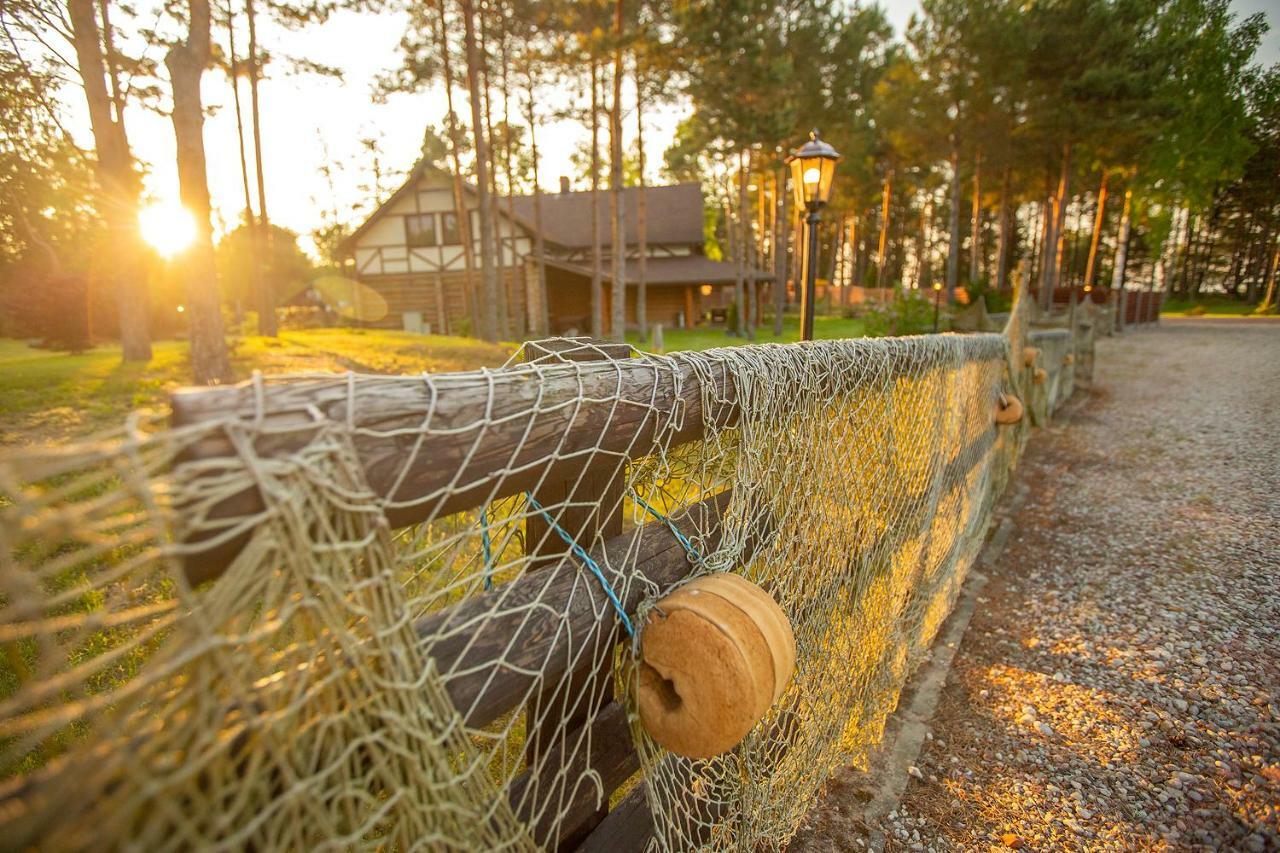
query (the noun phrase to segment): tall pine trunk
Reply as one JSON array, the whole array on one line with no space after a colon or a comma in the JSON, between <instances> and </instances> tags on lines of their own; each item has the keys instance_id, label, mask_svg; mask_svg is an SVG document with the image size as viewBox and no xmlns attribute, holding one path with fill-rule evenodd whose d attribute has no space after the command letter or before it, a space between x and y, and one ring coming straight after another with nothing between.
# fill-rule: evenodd
<instances>
[{"instance_id":1,"label":"tall pine trunk","mask_svg":"<svg viewBox=\"0 0 1280 853\"><path fill-rule=\"evenodd\" d=\"M1092 288L1094 277L1095 263L1097 257L1100 237L1105 218L1105 206L1107 198L1107 173L1104 169L1097 197L1096 211L1091 238L1090 248L1086 264L1084 280L1084 286L1088 291Z\"/></svg>"},{"instance_id":2,"label":"tall pine trunk","mask_svg":"<svg viewBox=\"0 0 1280 853\"><path fill-rule=\"evenodd\" d=\"M212 240L210 195L208 190L203 128L204 117L200 89L201 77L211 58L210 10L208 0L189 0L188 40L171 47L165 58L171 81L173 98L172 117L175 133L180 198L195 221L196 237L182 264L190 332L190 358L195 380L203 384L214 384L230 379L230 368L224 336Z\"/></svg>"},{"instance_id":3,"label":"tall pine trunk","mask_svg":"<svg viewBox=\"0 0 1280 853\"><path fill-rule=\"evenodd\" d=\"M499 326L497 312L499 301L499 285L496 266L496 247L489 171L491 166L489 144L482 113L483 108L481 87L482 73L482 62L476 37L473 0L459 0L464 21L464 39L473 141L476 158L476 188L480 226L480 261L482 288L481 315L483 320L480 336L489 341L497 340Z\"/></svg>"},{"instance_id":4,"label":"tall pine trunk","mask_svg":"<svg viewBox=\"0 0 1280 853\"><path fill-rule=\"evenodd\" d=\"M504 130L504 173L506 177L506 187L507 219L505 224L509 237L508 243L513 269L518 268L519 262L516 254L515 209L515 189L514 144L510 108L510 88L509 29L504 15L500 35L501 87ZM515 334L517 339L525 339L527 330L536 326L535 311L531 304L526 304L524 312L511 312L516 321ZM527 286L522 288L527 303L532 303ZM536 171L534 177L536 184Z\"/></svg>"},{"instance_id":5,"label":"tall pine trunk","mask_svg":"<svg viewBox=\"0 0 1280 853\"><path fill-rule=\"evenodd\" d=\"M612 264L611 339L618 341L625 340L626 278L626 209L623 184L622 87L624 56L622 43L624 0L616 0L614 12L614 56L611 105L609 117L610 173L610 207Z\"/></svg>"},{"instance_id":6,"label":"tall pine trunk","mask_svg":"<svg viewBox=\"0 0 1280 853\"><path fill-rule=\"evenodd\" d=\"M112 116L112 100L106 85L106 72L93 0L68 0L68 11L77 66L83 83L97 156L96 171L103 214L110 237L107 243L110 257L106 265L118 308L120 334L124 362L147 362L152 356L149 329L149 301L142 261L137 219L140 182L135 169L121 113Z\"/></svg>"},{"instance_id":7,"label":"tall pine trunk","mask_svg":"<svg viewBox=\"0 0 1280 853\"><path fill-rule=\"evenodd\" d=\"M982 258L981 233L981 151L975 153L972 193L971 238L969 277L970 283L975 283L980 279Z\"/></svg>"},{"instance_id":8,"label":"tall pine trunk","mask_svg":"<svg viewBox=\"0 0 1280 853\"><path fill-rule=\"evenodd\" d=\"M248 165L248 157L245 139L245 127L239 85L239 62L236 55L234 5L228 2L227 9L227 24L230 80L232 89L238 148L237 149L240 167L244 206L244 224L253 247L257 232L257 224L252 201ZM252 259L249 272L249 280L253 296L257 299L261 291L261 270L256 254ZM236 318L237 326L242 320L242 301L237 297L236 302Z\"/></svg>"},{"instance_id":9,"label":"tall pine trunk","mask_svg":"<svg viewBox=\"0 0 1280 853\"><path fill-rule=\"evenodd\" d=\"M735 264L735 277L734 298L736 313L733 334L740 336L745 333L746 325L745 286L745 269L746 247L744 220L746 216L747 194L746 162L744 151L738 150L738 186L736 212L731 204L729 207L729 217L726 221L726 227L735 233L732 254ZM735 212L738 218L736 224L733 218Z\"/></svg>"},{"instance_id":10,"label":"tall pine trunk","mask_svg":"<svg viewBox=\"0 0 1280 853\"><path fill-rule=\"evenodd\" d=\"M1260 314L1272 310L1276 304L1276 287L1277 271L1280 266L1280 239L1278 239L1272 253L1266 280L1266 289L1264 297L1259 309Z\"/></svg>"},{"instance_id":11,"label":"tall pine trunk","mask_svg":"<svg viewBox=\"0 0 1280 853\"><path fill-rule=\"evenodd\" d=\"M752 210L749 198L749 183L754 164L754 152L749 149L746 156L745 170L742 175L741 196L740 200L741 250L745 289L742 317L742 324L747 340L754 340L757 322L755 293L756 285L754 273L755 261L755 245Z\"/></svg>"},{"instance_id":12,"label":"tall pine trunk","mask_svg":"<svg viewBox=\"0 0 1280 853\"><path fill-rule=\"evenodd\" d=\"M949 218L949 243L946 270L946 287L948 303L954 300L958 279L960 244L960 220L961 186L959 167L959 147L953 147L950 159L952 169Z\"/></svg>"},{"instance_id":13,"label":"tall pine trunk","mask_svg":"<svg viewBox=\"0 0 1280 853\"><path fill-rule=\"evenodd\" d=\"M1051 217L1047 220L1043 251L1041 306L1046 312L1052 308L1054 290L1058 286L1062 260L1066 208L1069 186L1071 145L1067 142L1063 149L1058 186L1055 194L1050 201Z\"/></svg>"},{"instance_id":14,"label":"tall pine trunk","mask_svg":"<svg viewBox=\"0 0 1280 853\"><path fill-rule=\"evenodd\" d=\"M918 290L925 288L925 275L927 250L929 216L928 193L923 191L920 206L920 227L917 233L915 249L916 265L914 288ZM906 289L904 281L904 290Z\"/></svg>"},{"instance_id":15,"label":"tall pine trunk","mask_svg":"<svg viewBox=\"0 0 1280 853\"><path fill-rule=\"evenodd\" d=\"M923 290L930 289L932 282L932 266L931 262L933 233L931 225L934 206L933 191L927 191L923 202L921 214L920 243L918 262L917 289Z\"/></svg>"},{"instance_id":16,"label":"tall pine trunk","mask_svg":"<svg viewBox=\"0 0 1280 853\"><path fill-rule=\"evenodd\" d=\"M446 122L452 168L452 182L454 213L456 218L464 265L463 300L463 311L471 320L473 334L483 335L484 320L477 297L475 275L476 262L474 241L468 212L460 154L462 143L462 137L453 100L454 75L450 47L447 36L448 30L444 0L437 0L436 39L443 74L447 113Z\"/></svg>"},{"instance_id":17,"label":"tall pine trunk","mask_svg":"<svg viewBox=\"0 0 1280 853\"><path fill-rule=\"evenodd\" d=\"M550 334L545 255L545 245L542 222L543 217L541 188L538 180L539 158L536 129L534 100L535 88L533 67L529 65L527 81L527 91L528 99L526 116L529 125L532 166L534 179L533 194L534 220L534 258L537 270L537 324L536 335L545 336Z\"/></svg>"},{"instance_id":18,"label":"tall pine trunk","mask_svg":"<svg viewBox=\"0 0 1280 853\"><path fill-rule=\"evenodd\" d=\"M251 120L253 129L255 168L259 206L257 219L253 230L254 238L253 242L255 266L258 271L255 278L258 294L258 318L259 334L274 337L278 335L278 325L276 316L273 272L269 267L272 257L272 235L265 191L265 179L262 150L262 138L259 83L261 78L261 63L258 50L254 0L246 0L246 13L249 40L248 51Z\"/></svg>"},{"instance_id":19,"label":"tall pine trunk","mask_svg":"<svg viewBox=\"0 0 1280 853\"><path fill-rule=\"evenodd\" d=\"M1005 290L1008 284L1008 258L1010 242L1011 217L1009 207L1009 196L1011 173L1010 165L1006 165L1003 172L999 209L998 241L996 263L996 290Z\"/></svg>"},{"instance_id":20,"label":"tall pine trunk","mask_svg":"<svg viewBox=\"0 0 1280 853\"><path fill-rule=\"evenodd\" d=\"M1117 240L1111 285L1112 299L1117 300L1116 322L1117 328L1121 328L1124 322L1125 292L1125 281L1127 266L1131 219L1132 189L1126 189Z\"/></svg>"},{"instance_id":21,"label":"tall pine trunk","mask_svg":"<svg viewBox=\"0 0 1280 853\"><path fill-rule=\"evenodd\" d=\"M481 91L483 100L483 118L487 139L489 161L489 199L494 247L493 262L496 285L496 333L499 340L509 340L512 336L510 332L510 314L508 302L508 283L505 271L506 262L504 246L503 224L496 213L499 198L498 179L499 158L498 151L494 148L497 137L494 131L488 56L489 28L495 17L487 7L480 14L479 42Z\"/></svg>"},{"instance_id":22,"label":"tall pine trunk","mask_svg":"<svg viewBox=\"0 0 1280 853\"><path fill-rule=\"evenodd\" d=\"M640 342L648 341L647 302L647 205L645 175L644 121L643 102L643 81L639 72L639 63L637 59L636 88L636 114L638 170L638 179L636 213L636 234L638 250L636 315ZM692 318L687 318L687 323L692 326Z\"/></svg>"},{"instance_id":23,"label":"tall pine trunk","mask_svg":"<svg viewBox=\"0 0 1280 853\"><path fill-rule=\"evenodd\" d=\"M1187 274L1196 234L1201 224L1201 217L1196 214L1193 227L1191 214L1188 206L1184 215L1184 221L1183 236L1177 246L1175 261L1177 268L1177 289L1180 294L1185 297L1189 295Z\"/></svg>"},{"instance_id":24,"label":"tall pine trunk","mask_svg":"<svg viewBox=\"0 0 1280 853\"><path fill-rule=\"evenodd\" d=\"M788 272L788 234L790 218L790 195L787 184L789 170L785 167L780 170L781 180L774 178L775 192L775 209L781 208L775 220L773 270L774 278L773 287L774 315L773 332L775 337L781 337L783 329L783 317L786 307L786 295Z\"/></svg>"},{"instance_id":25,"label":"tall pine trunk","mask_svg":"<svg viewBox=\"0 0 1280 853\"><path fill-rule=\"evenodd\" d=\"M1193 288L1193 296L1198 298L1210 265L1218 234L1217 223L1221 209L1216 193L1204 229L1204 237L1201 241L1203 247L1197 266Z\"/></svg>"},{"instance_id":26,"label":"tall pine trunk","mask_svg":"<svg viewBox=\"0 0 1280 853\"><path fill-rule=\"evenodd\" d=\"M885 176L882 188L882 206L877 258L876 287L881 291L880 295L881 301L887 301L883 293L885 285L890 208L893 178L894 176L893 169L889 169Z\"/></svg>"},{"instance_id":27,"label":"tall pine trunk","mask_svg":"<svg viewBox=\"0 0 1280 853\"><path fill-rule=\"evenodd\" d=\"M600 226L599 175L600 168L599 145L599 62L593 55L591 62L591 113L590 117L591 133L590 170L591 278L589 299L591 335L598 338L603 334L602 282L602 245Z\"/></svg>"}]
</instances>

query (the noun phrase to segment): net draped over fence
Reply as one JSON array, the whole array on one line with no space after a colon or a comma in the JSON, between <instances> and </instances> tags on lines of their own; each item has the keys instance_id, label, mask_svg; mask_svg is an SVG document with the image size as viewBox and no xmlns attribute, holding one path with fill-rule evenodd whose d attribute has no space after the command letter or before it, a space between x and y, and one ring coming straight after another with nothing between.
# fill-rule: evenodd
<instances>
[{"instance_id":1,"label":"net draped over fence","mask_svg":"<svg viewBox=\"0 0 1280 853\"><path fill-rule=\"evenodd\" d=\"M790 836L833 769L874 745L911 669L948 614L1030 427L992 421L1001 394L1017 394L1047 410L1059 399L1075 328L1040 345L1056 376L1036 387L1021 352L1036 331L1021 301L1003 333L830 341L634 357L574 341L529 348L506 368L454 375L285 377L178 395L173 426L138 416L120 434L88 444L21 453L0 460L0 780L0 833L6 847L309 848L519 849L610 844L642 836L659 849L780 847ZM797 672L786 692L737 749L711 760L678 759L647 739L634 714L633 637L656 600L682 582L713 571L737 571L770 591L792 621L798 646Z\"/></svg>"}]
</instances>

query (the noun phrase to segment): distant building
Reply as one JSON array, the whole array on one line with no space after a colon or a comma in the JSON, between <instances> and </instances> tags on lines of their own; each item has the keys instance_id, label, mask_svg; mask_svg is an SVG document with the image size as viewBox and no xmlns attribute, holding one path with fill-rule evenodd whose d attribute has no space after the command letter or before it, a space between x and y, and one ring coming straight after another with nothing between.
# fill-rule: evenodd
<instances>
[{"instance_id":1,"label":"distant building","mask_svg":"<svg viewBox=\"0 0 1280 853\"><path fill-rule=\"evenodd\" d=\"M355 279L383 295L389 311L379 325L449 333L462 331L469 315L464 286L466 272L450 174L420 163L411 173L403 186L345 241L344 249L354 262ZM710 259L704 253L702 193L698 183L645 187L647 231L646 250L647 321L671 328L692 326L714 311L720 313L732 302L736 265ZM563 178L560 193L542 193L542 231L546 269L549 333L589 332L589 287L591 279L591 192L572 192ZM537 284L534 196L495 197L494 204L500 247L500 269L511 327L518 337L537 327L537 305L531 305ZM627 328L635 325L639 256L636 226L638 187L623 191L627 210ZM612 255L608 191L599 193L599 221L603 279L602 312L607 333L610 315ZM475 282L479 283L479 227L474 188L465 189L476 253ZM756 282L770 282L772 275L753 270Z\"/></svg>"}]
</instances>

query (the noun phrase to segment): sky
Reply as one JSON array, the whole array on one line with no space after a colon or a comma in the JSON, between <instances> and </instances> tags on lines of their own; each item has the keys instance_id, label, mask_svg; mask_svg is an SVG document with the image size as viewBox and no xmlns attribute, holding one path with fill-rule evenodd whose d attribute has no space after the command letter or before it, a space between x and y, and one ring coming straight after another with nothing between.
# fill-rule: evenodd
<instances>
[{"instance_id":1,"label":"sky","mask_svg":"<svg viewBox=\"0 0 1280 853\"><path fill-rule=\"evenodd\" d=\"M440 125L446 110L441 87L413 94L397 94L380 101L372 94L376 78L396 63L400 36L406 24L405 15L340 12L323 24L291 33L264 23L260 27L262 43L276 55L300 56L344 70L343 80L286 73L283 61L271 64L260 91L268 211L273 222L300 233L304 249L311 249L308 233L321 222L321 212L335 211L339 219L356 226L373 210L372 156L360 140L375 139L382 170L400 174L415 161L426 125ZM212 113L205 126L209 182L214 204L215 231L221 233L237 224L244 204L238 155L234 108L228 79L218 71L206 74L202 94ZM178 197L172 126L167 116L133 106L125 115L135 153L147 166L146 189L151 200L170 203ZM565 121L539 127L540 183L546 190L558 186L560 175L574 175L569 158L587 134L577 122ZM678 103L647 116L646 149L656 179L661 157L686 106ZM1273 25L1280 24L1280 0L1232 0L1232 9L1240 16L1264 11ZM919 6L918 0L890 0L881 4L899 35ZM67 102L73 113L71 126L84 145L89 139L80 92L68 90ZM1280 29L1267 33L1258 59L1266 65L1280 61ZM571 103L576 93L568 89L550 92L539 110ZM400 182L386 177L383 192L392 192ZM247 120L248 90L242 81L242 98ZM628 145L635 128L633 118L627 124ZM332 176L326 178L321 167L328 162ZM243 52L243 35L237 47Z\"/></svg>"}]
</instances>

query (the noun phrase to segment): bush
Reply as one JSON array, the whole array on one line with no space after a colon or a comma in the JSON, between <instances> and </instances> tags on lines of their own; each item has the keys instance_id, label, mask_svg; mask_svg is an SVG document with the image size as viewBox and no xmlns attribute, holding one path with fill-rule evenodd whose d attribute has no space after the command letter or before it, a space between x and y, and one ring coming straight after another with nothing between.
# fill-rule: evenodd
<instances>
[{"instance_id":1,"label":"bush","mask_svg":"<svg viewBox=\"0 0 1280 853\"><path fill-rule=\"evenodd\" d=\"M1012 307L1012 291L1002 291L992 288L989 281L985 277L975 282L970 282L965 285L965 289L970 299L969 304L973 304L978 299L984 300L987 313L1001 313L1010 311Z\"/></svg>"},{"instance_id":2,"label":"bush","mask_svg":"<svg viewBox=\"0 0 1280 853\"><path fill-rule=\"evenodd\" d=\"M911 335L929 333L933 331L935 305L932 300L920 295L916 292L909 291L905 293L900 292L887 306L874 306L865 313L865 334L870 337Z\"/></svg>"}]
</instances>

